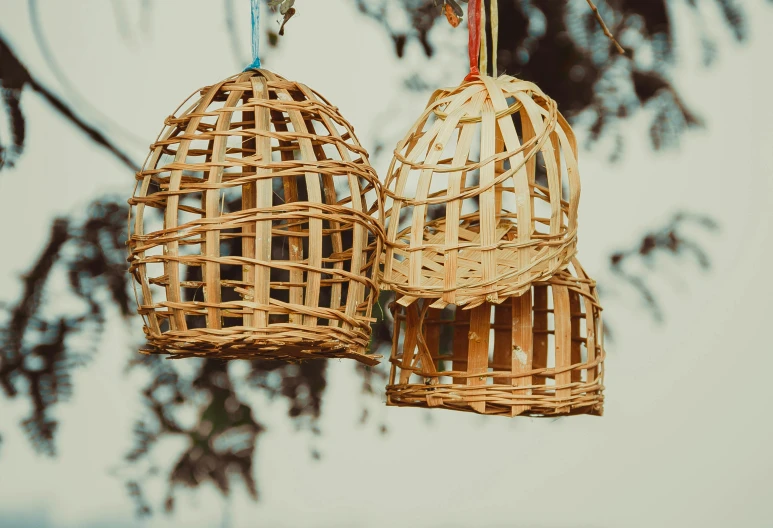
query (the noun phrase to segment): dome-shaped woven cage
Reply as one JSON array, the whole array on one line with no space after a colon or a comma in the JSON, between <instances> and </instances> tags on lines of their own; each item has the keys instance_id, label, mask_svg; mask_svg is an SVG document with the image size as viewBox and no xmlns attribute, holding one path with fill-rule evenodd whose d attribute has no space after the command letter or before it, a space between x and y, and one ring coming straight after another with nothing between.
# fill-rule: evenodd
<instances>
[{"instance_id":1,"label":"dome-shaped woven cage","mask_svg":"<svg viewBox=\"0 0 773 528\"><path fill-rule=\"evenodd\" d=\"M433 308L441 308L448 304L475 306L487 301L496 303L527 290L532 281L546 279L565 266L575 252L578 207L580 191L576 141L572 129L558 111L556 103L533 84L504 75L496 79L484 76L451 89L438 90L433 94L424 113L397 147L385 182L387 236L382 287L397 291L404 306L420 298L437 299Z\"/></svg>"},{"instance_id":2,"label":"dome-shaped woven cage","mask_svg":"<svg viewBox=\"0 0 773 528\"><path fill-rule=\"evenodd\" d=\"M349 123L317 92L265 70L250 70L198 91L170 117L138 176L129 221L130 270L138 286L139 313L143 316L150 353L166 353L176 357L259 358L288 360L317 357L350 357L372 365L378 361L365 353L370 339L371 310L378 293L376 269L385 236L377 219L383 215L383 198L379 181Z\"/></svg>"},{"instance_id":3,"label":"dome-shaped woven cage","mask_svg":"<svg viewBox=\"0 0 773 528\"><path fill-rule=\"evenodd\" d=\"M390 377L387 389L387 405L433 407L500 415L551 416L573 414L601 415L603 408L603 330L595 285L574 258L571 265L547 281L534 283L527 292L500 304L485 303L471 310L450 307L435 309L425 300L403 307L394 303L394 330Z\"/></svg>"}]
</instances>

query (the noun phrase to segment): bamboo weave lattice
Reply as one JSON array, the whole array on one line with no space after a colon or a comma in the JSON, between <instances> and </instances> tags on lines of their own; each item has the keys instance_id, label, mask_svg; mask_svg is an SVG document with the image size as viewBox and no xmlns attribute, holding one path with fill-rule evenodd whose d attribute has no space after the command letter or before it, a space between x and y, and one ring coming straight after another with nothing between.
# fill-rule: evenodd
<instances>
[{"instance_id":1,"label":"bamboo weave lattice","mask_svg":"<svg viewBox=\"0 0 773 528\"><path fill-rule=\"evenodd\" d=\"M471 310L430 308L430 301L421 301L406 307L394 304L395 321L390 378L387 388L387 405L435 407L489 414L543 416L571 414L603 414L603 329L595 284L573 258L572 265L546 281L536 283L521 296L499 304L485 303Z\"/></svg>"},{"instance_id":2,"label":"bamboo weave lattice","mask_svg":"<svg viewBox=\"0 0 773 528\"><path fill-rule=\"evenodd\" d=\"M448 304L471 307L487 302L501 303L505 298L525 292L534 281L547 279L568 263L575 252L578 208L580 190L576 142L572 129L558 111L556 104L534 84L503 75L496 79L484 76L452 89L436 90L422 116L397 146L385 185L387 234L383 286L400 294L399 303L407 306L418 298L435 299L433 308L442 308Z\"/></svg>"},{"instance_id":3,"label":"bamboo weave lattice","mask_svg":"<svg viewBox=\"0 0 773 528\"><path fill-rule=\"evenodd\" d=\"M130 270L139 286L138 302L151 352L183 356L291 359L318 357L350 357L372 365L377 359L365 354L370 335L371 311L379 290L375 275L384 235L377 218L383 216L383 198L379 181L349 123L324 98L301 83L290 82L266 70L250 70L198 91L170 117L137 178L129 225Z\"/></svg>"}]
</instances>

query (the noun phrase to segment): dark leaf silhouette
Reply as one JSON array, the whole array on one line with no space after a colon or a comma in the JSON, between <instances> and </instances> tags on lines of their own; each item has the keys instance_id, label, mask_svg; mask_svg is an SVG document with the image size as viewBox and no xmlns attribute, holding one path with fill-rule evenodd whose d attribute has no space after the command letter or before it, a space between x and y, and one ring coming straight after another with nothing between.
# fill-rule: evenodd
<instances>
[{"instance_id":1,"label":"dark leaf silhouette","mask_svg":"<svg viewBox=\"0 0 773 528\"><path fill-rule=\"evenodd\" d=\"M2 87L2 100L9 117L11 127L11 142L9 146L4 146L0 137L0 170L5 164L10 168L21 155L24 149L26 130L25 122L21 110L20 102L21 96L21 89L9 88Z\"/></svg>"},{"instance_id":2,"label":"dark leaf silhouette","mask_svg":"<svg viewBox=\"0 0 773 528\"><path fill-rule=\"evenodd\" d=\"M79 117L70 106L34 78L14 53L2 34L0 34L0 87L2 87L4 105L10 116L13 132L13 148L5 147L0 136L0 170L5 165L12 165L24 146L24 136L25 122L19 103L23 89L28 88L40 95L58 114L87 136L91 141L100 147L105 149L123 164L133 171L137 171L137 166L123 150L118 147L99 130Z\"/></svg>"},{"instance_id":3,"label":"dark leaf silhouette","mask_svg":"<svg viewBox=\"0 0 773 528\"><path fill-rule=\"evenodd\" d=\"M228 363L214 360L187 360L200 362L195 375L190 379L178 372L176 362L164 360L157 356L144 356L132 361L131 368L141 367L152 372L152 378L142 392L147 412L134 426L134 447L125 458L131 465L148 461L150 469L140 476L132 476L126 484L140 515L152 512L152 505L144 496L142 483L154 476L153 449L160 440L170 437L184 437L189 445L170 468L168 493L163 508L170 512L174 507L176 486L195 487L210 481L224 494L228 494L232 488L231 475L238 475L252 497L258 498L257 483L254 476L253 460L258 438L265 428L255 417L253 408L242 398L236 387L261 390L273 398L280 397L288 400L288 416L313 433L320 433L316 423L321 413L321 402L326 383L326 361L311 361L289 364L276 361L251 361L248 374L236 382L228 369ZM198 409L194 425L185 425L176 415L192 406Z\"/></svg>"},{"instance_id":4,"label":"dark leaf silhouette","mask_svg":"<svg viewBox=\"0 0 773 528\"><path fill-rule=\"evenodd\" d=\"M0 385L8 397L16 397L23 386L32 404L31 416L23 421L22 425L37 451L54 455L53 437L57 422L50 417L49 410L59 399L67 396L60 391L66 386L69 392L70 385L67 379L67 369L64 340L73 323L62 318L53 323L39 318L43 290L52 268L59 258L63 245L70 239L67 220L57 220L53 225L48 243L38 260L23 279L24 287L21 300L9 310L9 318L0 335ZM30 344L33 339L37 341L34 345Z\"/></svg>"},{"instance_id":5,"label":"dark leaf silhouette","mask_svg":"<svg viewBox=\"0 0 773 528\"><path fill-rule=\"evenodd\" d=\"M32 415L21 424L37 450L50 455L54 454L54 432L58 423L50 411L54 405L68 399L72 391L71 374L73 369L86 363L95 350L78 351L68 346L67 337L74 333L92 331L95 343L105 324L104 303L99 297L104 290L110 294L114 306L124 315L129 313L130 307L123 255L123 235L128 212L126 207L111 201L93 203L86 219L79 225L68 219L56 219L53 223L47 244L37 260L23 278L24 287L20 300L7 311L7 321L0 330L0 385L8 397L16 397L23 389L32 403ZM69 277L72 292L87 305L83 312L51 315L45 310L46 288L55 268L63 268Z\"/></svg>"},{"instance_id":6,"label":"dark leaf silhouette","mask_svg":"<svg viewBox=\"0 0 773 528\"><path fill-rule=\"evenodd\" d=\"M646 273L631 271L629 266L634 261L639 260L649 267L653 267L654 259L660 254L668 254L675 256L691 255L702 269L710 268L710 260L703 248L685 232L685 228L691 225L697 226L705 230L714 231L718 229L717 225L710 217L682 212L677 214L663 226L644 235L640 242L628 249L616 252L610 256L610 265L614 274L637 290L655 319L659 321L663 319L662 310L654 292L648 282L648 277Z\"/></svg>"},{"instance_id":7,"label":"dark leaf silhouette","mask_svg":"<svg viewBox=\"0 0 773 528\"><path fill-rule=\"evenodd\" d=\"M686 127L700 125L700 120L687 108L670 79L675 62L674 34L675 27L669 15L670 6L675 0L624 0L603 3L599 7L612 32L626 49L626 57L621 57L605 35L585 2L565 0L498 1L500 29L499 35L497 71L533 81L559 103L559 108L572 121L587 113L592 115L590 141L598 140L606 130L614 131L616 123L643 107L651 110L652 120L650 134L654 148L674 145ZM437 22L447 24L435 0L354 0L361 12L379 22L394 40L397 57L404 57L406 47L415 41L420 44L426 56L431 57L435 51L428 35ZM699 20L705 11L719 5L727 24L738 41L744 40L748 33L740 1L732 0L689 2ZM410 14L411 28L395 27L388 13L397 3ZM702 29L701 38L708 61L716 53L713 39ZM653 59L648 61L637 59L651 51ZM619 154L623 142L617 137L615 154ZM666 91L670 97L656 97Z\"/></svg>"},{"instance_id":8,"label":"dark leaf silhouette","mask_svg":"<svg viewBox=\"0 0 773 528\"><path fill-rule=\"evenodd\" d=\"M230 475L235 473L241 477L251 496L257 499L257 487L253 473L253 458L257 437L264 429L254 418L252 408L240 400L231 382L225 362L209 360L202 361L195 377L191 380L181 376L164 360L151 356L144 361L135 363L150 368L154 376L142 393L149 415L135 425L135 447L126 457L127 461L134 463L151 458L153 446L164 437L179 436L186 438L188 446L173 465L169 477L169 489L163 508L168 512L174 509L174 491L177 486L196 487L205 482L211 482L226 495L231 489ZM147 474L141 479L130 479L126 484L136 504L138 514L150 514L152 505L144 498L141 481L151 475ZM175 416L175 411L194 404L195 401L202 401L198 410L198 419L194 426L184 426Z\"/></svg>"}]
</instances>

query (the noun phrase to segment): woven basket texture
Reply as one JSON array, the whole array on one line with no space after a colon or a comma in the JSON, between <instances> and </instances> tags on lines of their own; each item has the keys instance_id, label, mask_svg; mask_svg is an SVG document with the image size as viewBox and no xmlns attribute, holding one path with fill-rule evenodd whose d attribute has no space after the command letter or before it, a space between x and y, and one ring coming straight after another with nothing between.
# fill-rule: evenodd
<instances>
[{"instance_id":1,"label":"woven basket texture","mask_svg":"<svg viewBox=\"0 0 773 528\"><path fill-rule=\"evenodd\" d=\"M595 284L573 258L572 264L547 281L534 283L527 292L500 304L485 303L470 310L448 307L441 309L431 308L430 301L419 301L406 307L393 303L395 326L387 400L387 405L439 408L509 416L550 416L576 414L601 415L603 410L603 327Z\"/></svg>"},{"instance_id":2,"label":"woven basket texture","mask_svg":"<svg viewBox=\"0 0 773 528\"><path fill-rule=\"evenodd\" d=\"M576 139L570 126L558 111L556 103L532 83L504 75L496 79L484 76L454 88L435 91L422 115L397 147L385 182L387 235L382 287L396 291L404 307L421 298L434 300L433 308L441 309L449 304L474 308L485 302L497 303L526 292L534 281L546 280L567 265L576 251L577 214L580 192Z\"/></svg>"},{"instance_id":3,"label":"woven basket texture","mask_svg":"<svg viewBox=\"0 0 773 528\"><path fill-rule=\"evenodd\" d=\"M380 182L351 126L329 102L305 85L287 80L266 70L250 70L198 91L168 119L138 176L129 219L130 271L136 279L139 313L143 316L149 352L181 357L195 357L298 360L308 358L349 357L373 365L378 359L368 353L372 307L378 297L377 260L383 249L383 197Z\"/></svg>"}]
</instances>

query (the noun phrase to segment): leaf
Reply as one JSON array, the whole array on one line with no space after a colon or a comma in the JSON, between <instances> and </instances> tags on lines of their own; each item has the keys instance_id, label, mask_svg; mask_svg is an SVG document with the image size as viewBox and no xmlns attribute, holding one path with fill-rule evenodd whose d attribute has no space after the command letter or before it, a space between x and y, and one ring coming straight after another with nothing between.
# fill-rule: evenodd
<instances>
[{"instance_id":1,"label":"leaf","mask_svg":"<svg viewBox=\"0 0 773 528\"><path fill-rule=\"evenodd\" d=\"M444 4L444 13L450 25L455 28L459 26L461 22L461 17L455 11L450 3ZM453 2L453 0L448 1Z\"/></svg>"},{"instance_id":2,"label":"leaf","mask_svg":"<svg viewBox=\"0 0 773 528\"><path fill-rule=\"evenodd\" d=\"M0 169L4 165L9 168L13 167L18 159L22 154L24 150L26 135L26 126L20 103L22 91L19 89L9 89L3 88L0 92L4 108L8 115L11 132L11 143L10 148L3 148L3 152L0 155Z\"/></svg>"}]
</instances>

